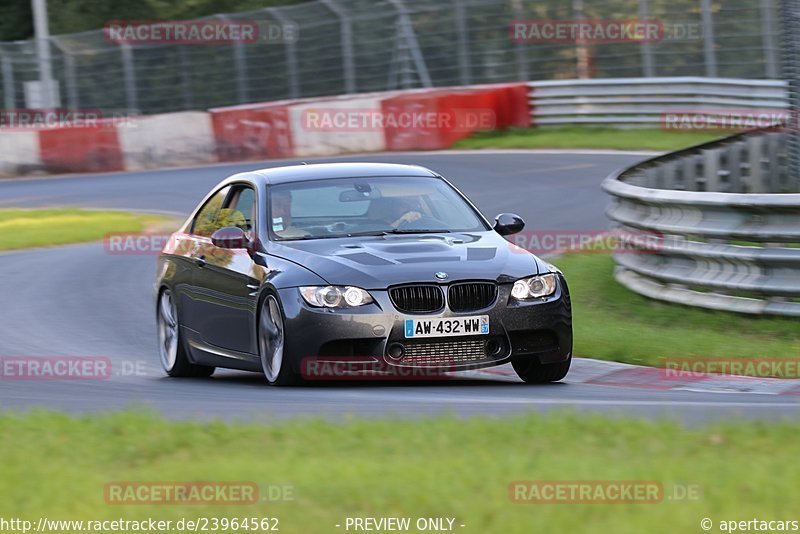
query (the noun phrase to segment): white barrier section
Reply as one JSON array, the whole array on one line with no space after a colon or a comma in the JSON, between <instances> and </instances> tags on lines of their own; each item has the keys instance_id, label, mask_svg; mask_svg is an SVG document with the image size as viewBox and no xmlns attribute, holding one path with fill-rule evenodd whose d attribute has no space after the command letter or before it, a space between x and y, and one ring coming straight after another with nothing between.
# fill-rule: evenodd
<instances>
[{"instance_id":1,"label":"white barrier section","mask_svg":"<svg viewBox=\"0 0 800 534\"><path fill-rule=\"evenodd\" d=\"M386 150L385 136L381 121L381 96L365 98L357 98L345 100L329 100L295 105L290 108L289 115L296 157L335 155L346 153L373 152Z\"/></svg>"},{"instance_id":2,"label":"white barrier section","mask_svg":"<svg viewBox=\"0 0 800 534\"><path fill-rule=\"evenodd\" d=\"M130 170L211 163L217 162L215 139L210 116L207 112L180 112L139 118L119 125L117 129L126 170Z\"/></svg>"},{"instance_id":3,"label":"white barrier section","mask_svg":"<svg viewBox=\"0 0 800 534\"><path fill-rule=\"evenodd\" d=\"M40 168L42 165L38 132L33 130L19 131L4 130L0 132L0 175L11 176Z\"/></svg>"}]
</instances>

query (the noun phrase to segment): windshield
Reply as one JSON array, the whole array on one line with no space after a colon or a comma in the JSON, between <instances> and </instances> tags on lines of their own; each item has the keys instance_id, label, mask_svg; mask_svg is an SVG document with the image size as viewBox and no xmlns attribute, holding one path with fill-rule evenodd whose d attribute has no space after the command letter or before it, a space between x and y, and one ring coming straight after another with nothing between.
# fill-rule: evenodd
<instances>
[{"instance_id":1,"label":"windshield","mask_svg":"<svg viewBox=\"0 0 800 534\"><path fill-rule=\"evenodd\" d=\"M269 191L270 207L270 233L275 240L290 240L341 237L360 235L383 235L387 233L418 233L484 231L488 229L476 212L454 189L441 179L422 177L372 177L300 182L272 186Z\"/></svg>"}]
</instances>

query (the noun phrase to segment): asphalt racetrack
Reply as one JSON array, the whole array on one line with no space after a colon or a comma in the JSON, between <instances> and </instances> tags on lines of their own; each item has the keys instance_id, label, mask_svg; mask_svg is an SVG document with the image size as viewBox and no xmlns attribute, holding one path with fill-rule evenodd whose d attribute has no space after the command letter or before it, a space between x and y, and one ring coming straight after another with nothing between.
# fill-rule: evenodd
<instances>
[{"instance_id":1,"label":"asphalt racetrack","mask_svg":"<svg viewBox=\"0 0 800 534\"><path fill-rule=\"evenodd\" d=\"M441 413L468 415L506 415L523 411L563 409L679 419L689 423L710 419L744 417L769 419L798 416L798 395L759 395L754 393L686 391L591 384L582 379L600 364L587 360L575 360L572 371L562 383L539 386L524 385L508 372L472 372L448 381L328 383L295 388L269 388L261 375L220 370L211 379L171 379L164 376L158 361L153 298L155 255L107 255L101 242L0 254L0 357L71 356L101 356L112 360L114 372L107 380L67 381L0 380L0 410L21 410L40 407L78 413L99 412L143 405L170 418L216 418L255 421L300 417L344 418L350 415L417 417ZM442 173L471 198L489 219L500 212L517 212L527 221L528 229L598 231L608 226L604 211L609 199L600 189L601 180L613 170L646 157L640 154L585 153L508 151L494 152L390 154L314 160L319 161L377 161L421 164ZM235 172L284 164L273 161L170 170L0 181L0 208L66 206L163 212L184 218L217 181Z\"/></svg>"}]
</instances>

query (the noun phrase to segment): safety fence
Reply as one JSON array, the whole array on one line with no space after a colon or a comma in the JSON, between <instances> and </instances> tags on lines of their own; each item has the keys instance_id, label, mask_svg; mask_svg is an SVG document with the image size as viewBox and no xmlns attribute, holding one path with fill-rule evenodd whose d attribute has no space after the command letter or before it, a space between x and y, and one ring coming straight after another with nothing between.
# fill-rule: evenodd
<instances>
[{"instance_id":1,"label":"safety fence","mask_svg":"<svg viewBox=\"0 0 800 534\"><path fill-rule=\"evenodd\" d=\"M781 75L780 31L782 16L779 0L573 0L320 0L248 12L221 14L203 20L211 24L255 24L261 28L260 39L199 45L174 42L115 40L102 30L52 36L49 41L55 101L59 107L100 109L106 112L153 114L268 101L405 89L538 80L691 76L780 79ZM0 102L6 109L36 107L37 82L42 76L34 42L0 43ZM602 35L573 39L550 32L552 26L571 22L604 31ZM619 25L638 21L651 22L659 28L655 39L619 34ZM523 36L517 35L514 22L522 22Z\"/></svg>"}]
</instances>

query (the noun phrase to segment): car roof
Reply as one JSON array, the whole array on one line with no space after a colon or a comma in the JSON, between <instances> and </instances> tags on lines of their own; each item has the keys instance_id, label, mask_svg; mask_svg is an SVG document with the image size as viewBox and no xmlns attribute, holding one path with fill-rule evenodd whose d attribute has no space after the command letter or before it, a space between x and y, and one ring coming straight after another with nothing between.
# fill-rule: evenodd
<instances>
[{"instance_id":1,"label":"car roof","mask_svg":"<svg viewBox=\"0 0 800 534\"><path fill-rule=\"evenodd\" d=\"M381 163L324 163L320 164L309 164L286 166L252 171L252 173L264 179L267 185L301 181L346 178L402 176L429 177L438 177L438 174L422 166L412 165Z\"/></svg>"}]
</instances>

